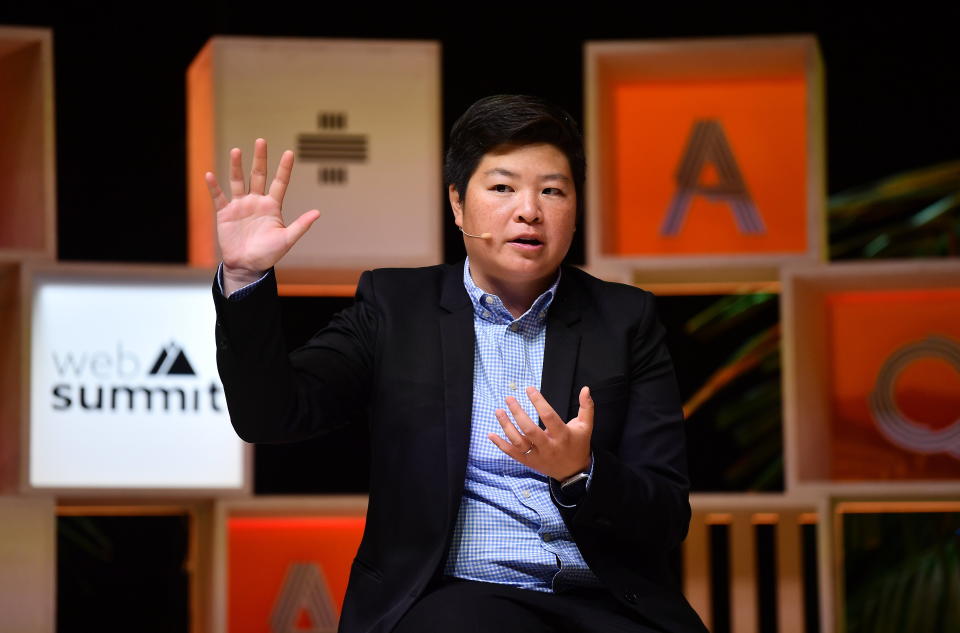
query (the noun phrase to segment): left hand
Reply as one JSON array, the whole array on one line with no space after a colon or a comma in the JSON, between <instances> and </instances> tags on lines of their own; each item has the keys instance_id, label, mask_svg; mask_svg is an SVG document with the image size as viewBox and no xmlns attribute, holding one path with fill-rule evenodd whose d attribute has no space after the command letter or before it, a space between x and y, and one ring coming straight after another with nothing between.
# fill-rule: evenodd
<instances>
[{"instance_id":1,"label":"left hand","mask_svg":"<svg viewBox=\"0 0 960 633\"><path fill-rule=\"evenodd\" d=\"M584 386L580 391L578 416L565 423L535 387L528 387L526 393L538 413L545 428L541 428L531 420L514 397L506 397L506 403L516 422L516 427L503 409L497 409L495 414L509 442L494 433L488 435L489 439L514 460L556 480L561 481L575 474L588 470L591 457L590 440L593 428L594 404L588 387Z\"/></svg>"}]
</instances>

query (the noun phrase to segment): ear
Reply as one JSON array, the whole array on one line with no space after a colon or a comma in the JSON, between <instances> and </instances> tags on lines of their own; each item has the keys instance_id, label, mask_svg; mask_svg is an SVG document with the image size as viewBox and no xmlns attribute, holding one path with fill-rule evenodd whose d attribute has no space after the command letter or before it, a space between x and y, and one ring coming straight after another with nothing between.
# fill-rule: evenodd
<instances>
[{"instance_id":1,"label":"ear","mask_svg":"<svg viewBox=\"0 0 960 633\"><path fill-rule=\"evenodd\" d=\"M451 207L455 220L455 224L462 229L463 203L454 185L450 184L448 187L448 194Z\"/></svg>"}]
</instances>

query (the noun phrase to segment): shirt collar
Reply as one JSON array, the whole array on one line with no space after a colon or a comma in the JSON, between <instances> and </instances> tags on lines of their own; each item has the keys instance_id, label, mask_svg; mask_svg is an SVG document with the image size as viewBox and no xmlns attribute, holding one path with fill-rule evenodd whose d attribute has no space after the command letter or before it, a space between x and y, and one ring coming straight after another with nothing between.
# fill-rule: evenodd
<instances>
[{"instance_id":1,"label":"shirt collar","mask_svg":"<svg viewBox=\"0 0 960 633\"><path fill-rule=\"evenodd\" d=\"M535 333L544 323L548 309L551 304L556 293L560 278L560 270L558 269L556 278L551 286L535 300L530 308L522 315L515 320L497 295L486 292L475 284L470 273L469 257L464 261L463 283L473 305L475 318L481 319L492 323L511 326L511 330L523 333Z\"/></svg>"}]
</instances>

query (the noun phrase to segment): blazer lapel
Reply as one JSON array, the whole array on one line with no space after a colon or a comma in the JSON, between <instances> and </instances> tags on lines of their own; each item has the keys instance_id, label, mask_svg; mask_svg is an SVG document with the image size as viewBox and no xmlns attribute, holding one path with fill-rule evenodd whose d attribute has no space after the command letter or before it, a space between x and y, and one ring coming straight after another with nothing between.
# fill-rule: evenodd
<instances>
[{"instance_id":1,"label":"blazer lapel","mask_svg":"<svg viewBox=\"0 0 960 633\"><path fill-rule=\"evenodd\" d=\"M571 394L578 386L573 384L575 370L579 354L580 342L580 334L577 328L581 313L580 298L573 286L572 275L568 272L563 274L554 299L548 311L544 359L541 383L541 392L564 422L569 421L575 412L570 411Z\"/></svg>"},{"instance_id":2,"label":"blazer lapel","mask_svg":"<svg viewBox=\"0 0 960 633\"><path fill-rule=\"evenodd\" d=\"M443 368L444 409L446 432L447 469L450 509L458 508L463 488L469 449L473 393L473 374L475 337L472 305L462 282L462 266L450 266L447 271L442 288L440 326Z\"/></svg>"}]
</instances>

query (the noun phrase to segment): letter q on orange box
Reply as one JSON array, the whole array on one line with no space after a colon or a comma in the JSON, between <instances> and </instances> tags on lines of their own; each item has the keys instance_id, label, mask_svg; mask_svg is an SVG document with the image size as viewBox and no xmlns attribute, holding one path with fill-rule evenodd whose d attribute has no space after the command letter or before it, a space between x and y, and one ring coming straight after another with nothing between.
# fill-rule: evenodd
<instances>
[{"instance_id":1,"label":"letter q on orange box","mask_svg":"<svg viewBox=\"0 0 960 633\"><path fill-rule=\"evenodd\" d=\"M838 480L947 480L960 478L960 289L955 288L905 289L831 292L825 306L828 326L831 462L831 476Z\"/></svg>"},{"instance_id":2,"label":"letter q on orange box","mask_svg":"<svg viewBox=\"0 0 960 633\"><path fill-rule=\"evenodd\" d=\"M103 269L65 269L36 271L31 284L29 445L26 484L32 488L64 490L104 489L131 490L243 490L247 450L231 428L216 367L212 330L215 317L210 295L210 279L200 271L166 280L155 274L109 273Z\"/></svg>"}]
</instances>

